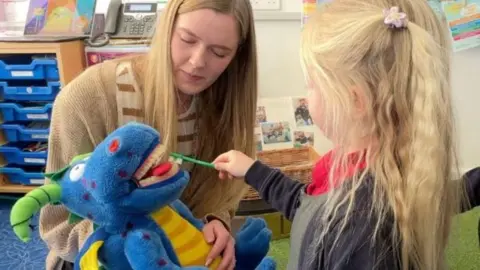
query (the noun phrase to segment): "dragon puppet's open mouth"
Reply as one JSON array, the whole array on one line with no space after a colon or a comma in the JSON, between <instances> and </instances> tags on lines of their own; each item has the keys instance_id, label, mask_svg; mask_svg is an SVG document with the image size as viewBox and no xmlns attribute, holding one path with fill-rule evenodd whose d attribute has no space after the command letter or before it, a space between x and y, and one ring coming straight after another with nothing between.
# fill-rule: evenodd
<instances>
[{"instance_id":1,"label":"dragon puppet's open mouth","mask_svg":"<svg viewBox=\"0 0 480 270\"><path fill-rule=\"evenodd\" d=\"M178 161L170 158L166 161L164 161L164 157L166 153L165 147L160 143L150 154L143 164L138 168L134 175L134 179L139 187L146 187L158 183L162 182L169 179L173 176L178 173L179 169L179 165Z\"/></svg>"}]
</instances>

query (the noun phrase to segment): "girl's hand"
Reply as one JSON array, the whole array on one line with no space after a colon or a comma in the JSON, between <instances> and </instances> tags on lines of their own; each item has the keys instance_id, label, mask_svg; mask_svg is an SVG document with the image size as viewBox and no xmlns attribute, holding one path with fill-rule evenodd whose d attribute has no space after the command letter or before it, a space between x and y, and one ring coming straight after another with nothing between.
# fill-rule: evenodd
<instances>
[{"instance_id":1,"label":"girl's hand","mask_svg":"<svg viewBox=\"0 0 480 270\"><path fill-rule=\"evenodd\" d=\"M213 244L213 247L209 254L207 258L206 266L208 267L214 259L221 255L222 255L222 260L217 270L233 270L235 265L235 252L234 248L235 242L229 231L225 227L221 221L217 220L212 220L204 226L203 231L204 236L206 240L209 244Z\"/></svg>"},{"instance_id":2,"label":"girl's hand","mask_svg":"<svg viewBox=\"0 0 480 270\"><path fill-rule=\"evenodd\" d=\"M231 180L233 177L237 177L241 178L244 177L247 172L255 161L243 153L235 150L230 151L222 154L216 158L213 163L218 171L219 169L219 177L224 180L228 176Z\"/></svg>"}]
</instances>

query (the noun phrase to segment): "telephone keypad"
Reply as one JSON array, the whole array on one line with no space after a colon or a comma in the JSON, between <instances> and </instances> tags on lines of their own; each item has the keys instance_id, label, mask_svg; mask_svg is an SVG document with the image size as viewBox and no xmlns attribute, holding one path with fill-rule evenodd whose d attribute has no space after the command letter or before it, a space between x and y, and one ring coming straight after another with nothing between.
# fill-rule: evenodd
<instances>
[{"instance_id":1,"label":"telephone keypad","mask_svg":"<svg viewBox=\"0 0 480 270\"><path fill-rule=\"evenodd\" d=\"M126 34L133 36L149 36L155 26L156 18L155 16L149 16L143 17L138 19L132 16L127 16L123 18L122 23L123 27L119 29L121 29Z\"/></svg>"}]
</instances>

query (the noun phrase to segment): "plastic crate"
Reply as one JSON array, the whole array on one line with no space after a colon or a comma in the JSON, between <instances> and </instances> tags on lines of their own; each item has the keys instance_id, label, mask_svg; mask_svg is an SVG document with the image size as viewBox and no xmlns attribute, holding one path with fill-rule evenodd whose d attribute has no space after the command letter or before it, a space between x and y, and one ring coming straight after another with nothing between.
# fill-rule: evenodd
<instances>
[{"instance_id":1,"label":"plastic crate","mask_svg":"<svg viewBox=\"0 0 480 270\"><path fill-rule=\"evenodd\" d=\"M3 100L8 101L53 101L58 94L61 88L61 83L58 81L45 82L46 86L42 86L37 83L31 83L31 84L23 82L21 83L28 86L21 85L17 86L13 81L8 82L0 81L0 90L3 95Z\"/></svg>"},{"instance_id":2,"label":"plastic crate","mask_svg":"<svg viewBox=\"0 0 480 270\"><path fill-rule=\"evenodd\" d=\"M0 79L3 80L55 80L59 81L59 73L56 59L50 58L39 58L27 57L20 54L19 55L15 55L3 57L0 60ZM23 63L28 62L28 65Z\"/></svg>"},{"instance_id":3,"label":"plastic crate","mask_svg":"<svg viewBox=\"0 0 480 270\"><path fill-rule=\"evenodd\" d=\"M37 152L29 151L29 149L33 149L37 143L22 143L16 142L18 143L9 143L0 147L0 154L7 163L7 164L18 165L46 165L47 157L47 150L39 151ZM46 145L46 142L42 143Z\"/></svg>"},{"instance_id":4,"label":"plastic crate","mask_svg":"<svg viewBox=\"0 0 480 270\"><path fill-rule=\"evenodd\" d=\"M32 122L25 125L17 123L2 124L1 127L8 142L38 142L38 141L42 142L48 140L49 130L49 122Z\"/></svg>"},{"instance_id":5,"label":"plastic crate","mask_svg":"<svg viewBox=\"0 0 480 270\"><path fill-rule=\"evenodd\" d=\"M4 122L35 121L49 121L51 117L52 107L52 103L46 104L34 104L26 105L11 103L0 103L0 112L2 113L2 117Z\"/></svg>"},{"instance_id":6,"label":"plastic crate","mask_svg":"<svg viewBox=\"0 0 480 270\"><path fill-rule=\"evenodd\" d=\"M0 168L0 173L4 175L7 180L11 183L15 184L28 185L43 185L45 182L45 178L43 172L44 168L40 166L18 167L8 165Z\"/></svg>"}]
</instances>

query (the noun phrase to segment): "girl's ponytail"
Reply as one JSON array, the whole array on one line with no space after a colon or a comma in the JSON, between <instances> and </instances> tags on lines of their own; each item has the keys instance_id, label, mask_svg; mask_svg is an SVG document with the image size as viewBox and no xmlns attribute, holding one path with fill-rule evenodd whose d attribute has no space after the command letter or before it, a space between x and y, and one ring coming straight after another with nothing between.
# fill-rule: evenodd
<instances>
[{"instance_id":1,"label":"girl's ponytail","mask_svg":"<svg viewBox=\"0 0 480 270\"><path fill-rule=\"evenodd\" d=\"M439 43L431 34L416 24L409 22L405 30L392 29L392 31L403 31L403 33L392 33L394 51L398 53L394 58L391 71L387 77L394 96L396 113L399 125L398 134L393 146L399 175L398 182L384 183L387 188L387 196L391 201L396 219L398 232L401 237L403 269L407 269L412 266L416 269L445 269L444 255L451 219L459 207L456 192L451 187L452 169L456 168L455 147L453 141L454 124L450 94L449 47ZM394 39L402 39L402 44L397 46ZM392 177L379 177L391 182Z\"/></svg>"}]
</instances>

